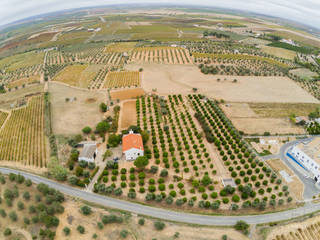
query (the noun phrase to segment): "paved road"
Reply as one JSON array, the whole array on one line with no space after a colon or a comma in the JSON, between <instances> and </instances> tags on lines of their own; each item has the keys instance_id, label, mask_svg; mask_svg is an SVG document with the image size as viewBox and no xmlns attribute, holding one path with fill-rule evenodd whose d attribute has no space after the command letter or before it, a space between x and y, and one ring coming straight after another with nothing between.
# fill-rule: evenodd
<instances>
[{"instance_id":1,"label":"paved road","mask_svg":"<svg viewBox=\"0 0 320 240\"><path fill-rule=\"evenodd\" d=\"M0 167L0 172L4 174L14 173L23 175L26 178L31 179L35 184L44 183L68 195L90 202L107 207L128 211L134 213L148 216L166 220L203 225L209 225L232 226L239 220L243 220L250 224L258 224L284 220L289 219L311 213L320 210L320 203L315 204L309 203L304 206L299 208L281 212L261 215L239 216L213 216L194 214L182 212L177 212L165 209L151 207L135 203L112 198L92 193L82 190L63 184L32 174L17 170Z\"/></svg>"}]
</instances>

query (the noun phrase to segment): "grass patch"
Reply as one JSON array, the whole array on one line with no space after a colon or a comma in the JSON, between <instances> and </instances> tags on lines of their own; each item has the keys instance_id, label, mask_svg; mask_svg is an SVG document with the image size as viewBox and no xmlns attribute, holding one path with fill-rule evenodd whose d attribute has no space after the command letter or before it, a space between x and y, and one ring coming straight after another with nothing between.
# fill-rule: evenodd
<instances>
[{"instance_id":1,"label":"grass patch","mask_svg":"<svg viewBox=\"0 0 320 240\"><path fill-rule=\"evenodd\" d=\"M294 51L295 52L299 52L304 54L308 54L312 53L312 49L309 49L304 47L294 46L290 44L281 42L273 42L269 44L268 45L268 46L277 47L277 48L281 48Z\"/></svg>"}]
</instances>

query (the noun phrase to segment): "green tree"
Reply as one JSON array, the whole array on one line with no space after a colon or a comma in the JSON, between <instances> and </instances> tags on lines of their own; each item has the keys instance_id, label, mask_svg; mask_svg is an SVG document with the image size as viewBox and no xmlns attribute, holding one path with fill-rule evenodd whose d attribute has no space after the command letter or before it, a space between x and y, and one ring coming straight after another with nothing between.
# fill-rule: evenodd
<instances>
[{"instance_id":1,"label":"green tree","mask_svg":"<svg viewBox=\"0 0 320 240\"><path fill-rule=\"evenodd\" d=\"M211 180L209 176L208 175L204 175L201 181L202 185L207 186L210 184L211 184L212 181Z\"/></svg>"},{"instance_id":2,"label":"green tree","mask_svg":"<svg viewBox=\"0 0 320 240\"><path fill-rule=\"evenodd\" d=\"M244 234L248 234L249 225L244 221L241 220L237 222L234 227L235 227L235 229L244 233Z\"/></svg>"},{"instance_id":3,"label":"green tree","mask_svg":"<svg viewBox=\"0 0 320 240\"><path fill-rule=\"evenodd\" d=\"M115 134L111 134L108 139L108 142L109 146L113 147L117 147L119 144L121 140L121 137L120 136Z\"/></svg>"},{"instance_id":4,"label":"green tree","mask_svg":"<svg viewBox=\"0 0 320 240\"><path fill-rule=\"evenodd\" d=\"M106 112L107 110L107 105L106 104L102 102L99 107L100 107L101 112Z\"/></svg>"},{"instance_id":5,"label":"green tree","mask_svg":"<svg viewBox=\"0 0 320 240\"><path fill-rule=\"evenodd\" d=\"M66 236L70 235L70 233L71 231L69 227L64 227L63 231Z\"/></svg>"},{"instance_id":6,"label":"green tree","mask_svg":"<svg viewBox=\"0 0 320 240\"><path fill-rule=\"evenodd\" d=\"M165 224L164 223L160 221L156 221L155 223L154 221L154 227L158 230L163 230L165 226Z\"/></svg>"},{"instance_id":7,"label":"green tree","mask_svg":"<svg viewBox=\"0 0 320 240\"><path fill-rule=\"evenodd\" d=\"M85 205L86 206L82 206L80 209L81 213L85 215L89 215L93 212L92 211L90 207Z\"/></svg>"},{"instance_id":8,"label":"green tree","mask_svg":"<svg viewBox=\"0 0 320 240\"><path fill-rule=\"evenodd\" d=\"M149 138L149 133L146 131L141 131L141 135L143 142L143 144L146 144L148 142Z\"/></svg>"},{"instance_id":9,"label":"green tree","mask_svg":"<svg viewBox=\"0 0 320 240\"><path fill-rule=\"evenodd\" d=\"M49 162L48 165L48 170L51 175L57 180L60 181L64 181L66 180L68 175L68 171L67 168L66 168L61 165L56 157L51 157Z\"/></svg>"},{"instance_id":10,"label":"green tree","mask_svg":"<svg viewBox=\"0 0 320 240\"><path fill-rule=\"evenodd\" d=\"M82 131L84 134L90 134L92 130L89 126L87 126L83 128Z\"/></svg>"},{"instance_id":11,"label":"green tree","mask_svg":"<svg viewBox=\"0 0 320 240\"><path fill-rule=\"evenodd\" d=\"M143 156L139 156L134 162L134 164L137 168L142 169L148 165L149 161L147 157Z\"/></svg>"},{"instance_id":12,"label":"green tree","mask_svg":"<svg viewBox=\"0 0 320 240\"><path fill-rule=\"evenodd\" d=\"M97 133L101 136L102 136L109 130L110 126L110 124L109 123L105 121L103 121L99 122L96 126L96 133Z\"/></svg>"}]
</instances>

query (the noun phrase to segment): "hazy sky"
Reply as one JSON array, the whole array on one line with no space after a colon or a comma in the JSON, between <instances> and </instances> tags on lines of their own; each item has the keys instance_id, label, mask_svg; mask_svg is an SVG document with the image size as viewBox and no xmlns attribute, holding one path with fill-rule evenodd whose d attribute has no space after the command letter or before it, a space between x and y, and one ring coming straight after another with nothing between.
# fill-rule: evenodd
<instances>
[{"instance_id":1,"label":"hazy sky","mask_svg":"<svg viewBox=\"0 0 320 240\"><path fill-rule=\"evenodd\" d=\"M6 24L16 20L40 14L59 10L90 6L127 3L165 3L188 4L212 6L230 8L243 10L247 10L268 15L282 17L290 19L316 27L320 28L320 0L199 0L185 0L181 1L177 0L166 1L160 0L82 0L5 0L0 0L0 25Z\"/></svg>"}]
</instances>

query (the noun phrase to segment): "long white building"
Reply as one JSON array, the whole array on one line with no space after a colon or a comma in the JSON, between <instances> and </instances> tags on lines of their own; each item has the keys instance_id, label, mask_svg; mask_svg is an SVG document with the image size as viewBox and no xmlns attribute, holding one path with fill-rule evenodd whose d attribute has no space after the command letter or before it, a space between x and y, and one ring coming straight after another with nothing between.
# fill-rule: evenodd
<instances>
[{"instance_id":1,"label":"long white building","mask_svg":"<svg viewBox=\"0 0 320 240\"><path fill-rule=\"evenodd\" d=\"M320 164L318 160L319 159L314 159L312 158L303 151L299 146L300 145L292 147L287 153L287 156L292 160L294 161L301 167L310 174L313 179L318 183L316 184L320 184Z\"/></svg>"}]
</instances>

